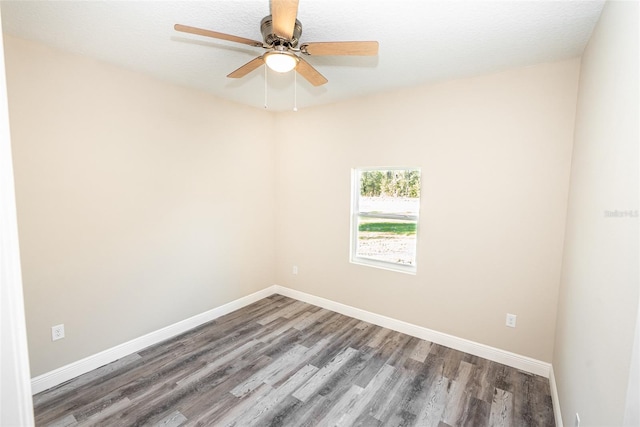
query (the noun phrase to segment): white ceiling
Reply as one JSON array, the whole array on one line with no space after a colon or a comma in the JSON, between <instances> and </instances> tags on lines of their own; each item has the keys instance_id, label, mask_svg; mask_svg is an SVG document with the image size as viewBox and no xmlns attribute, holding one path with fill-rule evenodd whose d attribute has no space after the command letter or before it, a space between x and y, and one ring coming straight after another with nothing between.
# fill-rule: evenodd
<instances>
[{"instance_id":1,"label":"white ceiling","mask_svg":"<svg viewBox=\"0 0 640 427\"><path fill-rule=\"evenodd\" d=\"M604 0L543 1L423 0L300 0L298 17L303 27L301 41L377 40L380 44L379 57L307 57L308 61L330 81L325 86L313 87L299 76L295 86L293 73L281 75L270 71L268 75L268 108L275 110L287 110L293 108L294 85L297 90L297 107L302 108L389 90L448 79L494 72L506 69L579 56L583 51L601 12ZM169 81L207 91L219 97L262 108L265 100L264 71L262 67L240 80L225 78L228 73L262 53L262 49L173 31L174 23L204 28L261 41L259 22L269 11L269 0L217 0L206 1L2 1L1 6L4 32L150 74Z\"/></svg>"}]
</instances>

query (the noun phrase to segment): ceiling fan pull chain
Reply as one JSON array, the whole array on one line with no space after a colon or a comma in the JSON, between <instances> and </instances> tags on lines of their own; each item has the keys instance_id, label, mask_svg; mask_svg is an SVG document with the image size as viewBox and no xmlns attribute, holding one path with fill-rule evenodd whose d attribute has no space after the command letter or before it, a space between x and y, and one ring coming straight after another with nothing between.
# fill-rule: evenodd
<instances>
[{"instance_id":1,"label":"ceiling fan pull chain","mask_svg":"<svg viewBox=\"0 0 640 427\"><path fill-rule=\"evenodd\" d=\"M298 111L297 104L297 73L294 69L294 104L293 111L296 112Z\"/></svg>"},{"instance_id":2,"label":"ceiling fan pull chain","mask_svg":"<svg viewBox=\"0 0 640 427\"><path fill-rule=\"evenodd\" d=\"M268 68L265 64L264 68L265 74L264 82L265 80L264 98L264 108L266 109L268 108L267 101L267 68Z\"/></svg>"}]
</instances>

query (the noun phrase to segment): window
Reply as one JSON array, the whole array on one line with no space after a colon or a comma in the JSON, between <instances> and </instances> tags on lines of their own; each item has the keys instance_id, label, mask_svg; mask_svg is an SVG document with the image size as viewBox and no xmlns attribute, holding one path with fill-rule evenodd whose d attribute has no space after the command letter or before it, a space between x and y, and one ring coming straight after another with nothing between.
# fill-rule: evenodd
<instances>
[{"instance_id":1,"label":"window","mask_svg":"<svg viewBox=\"0 0 640 427\"><path fill-rule=\"evenodd\" d=\"M416 168L363 168L353 170L352 181L351 262L411 273L416 272L416 249L420 199L420 170Z\"/></svg>"}]
</instances>

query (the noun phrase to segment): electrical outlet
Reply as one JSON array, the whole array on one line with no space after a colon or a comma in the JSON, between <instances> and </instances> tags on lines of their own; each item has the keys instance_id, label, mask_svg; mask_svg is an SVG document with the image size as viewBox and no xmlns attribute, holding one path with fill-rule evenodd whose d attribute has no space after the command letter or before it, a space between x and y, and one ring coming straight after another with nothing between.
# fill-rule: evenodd
<instances>
[{"instance_id":1,"label":"electrical outlet","mask_svg":"<svg viewBox=\"0 0 640 427\"><path fill-rule=\"evenodd\" d=\"M517 316L514 314L507 313L506 318L506 326L514 328L516 327L516 320Z\"/></svg>"},{"instance_id":2,"label":"electrical outlet","mask_svg":"<svg viewBox=\"0 0 640 427\"><path fill-rule=\"evenodd\" d=\"M575 420L574 427L580 427L580 418L578 413L576 413L575 416Z\"/></svg>"},{"instance_id":3,"label":"electrical outlet","mask_svg":"<svg viewBox=\"0 0 640 427\"><path fill-rule=\"evenodd\" d=\"M65 337L64 324L60 324L60 325L53 326L51 329L52 335L52 341L55 341L61 339Z\"/></svg>"},{"instance_id":4,"label":"electrical outlet","mask_svg":"<svg viewBox=\"0 0 640 427\"><path fill-rule=\"evenodd\" d=\"M294 265L292 269L292 273L293 275L297 275L298 273L298 267Z\"/></svg>"}]
</instances>

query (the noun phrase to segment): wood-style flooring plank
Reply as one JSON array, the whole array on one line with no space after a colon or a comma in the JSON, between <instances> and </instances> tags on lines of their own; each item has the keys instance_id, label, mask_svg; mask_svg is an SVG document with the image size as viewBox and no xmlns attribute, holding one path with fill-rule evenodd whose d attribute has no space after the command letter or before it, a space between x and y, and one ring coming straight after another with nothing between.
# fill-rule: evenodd
<instances>
[{"instance_id":1,"label":"wood-style flooring plank","mask_svg":"<svg viewBox=\"0 0 640 427\"><path fill-rule=\"evenodd\" d=\"M282 401L304 383L317 372L317 368L307 364L305 367L297 372L292 376L283 384L267 396L262 398L235 420L235 425L241 426L246 425L258 425L261 419L265 417Z\"/></svg>"},{"instance_id":2,"label":"wood-style flooring plank","mask_svg":"<svg viewBox=\"0 0 640 427\"><path fill-rule=\"evenodd\" d=\"M48 424L48 427L67 427L74 426L78 424L77 421L73 415L74 414L68 414L62 418Z\"/></svg>"},{"instance_id":3,"label":"wood-style flooring plank","mask_svg":"<svg viewBox=\"0 0 640 427\"><path fill-rule=\"evenodd\" d=\"M326 427L333 426L348 426L346 418L349 414L352 411L363 390L362 388L356 385L347 388L346 392L342 393L338 399L336 399L335 403L323 418L319 419L318 426Z\"/></svg>"},{"instance_id":4,"label":"wood-style flooring plank","mask_svg":"<svg viewBox=\"0 0 640 427\"><path fill-rule=\"evenodd\" d=\"M357 354L357 350L347 347L333 358L328 364L321 369L301 387L291 395L304 403L307 400L323 386L340 367L346 363Z\"/></svg>"},{"instance_id":5,"label":"wood-style flooring plank","mask_svg":"<svg viewBox=\"0 0 640 427\"><path fill-rule=\"evenodd\" d=\"M554 426L553 408L547 379L286 297L274 294L247 306L34 396L35 425L62 427L81 425L130 426L282 426L293 427L316 426L356 426L373 427L402 425L423 427L484 426Z\"/></svg>"},{"instance_id":6,"label":"wood-style flooring plank","mask_svg":"<svg viewBox=\"0 0 640 427\"><path fill-rule=\"evenodd\" d=\"M416 425L428 427L433 426L438 426L447 404L448 393L448 388L450 384L450 380L439 374L429 385L429 389L426 394L426 398L423 406L417 414ZM437 366L437 372L441 372L443 365Z\"/></svg>"},{"instance_id":7,"label":"wood-style flooring plank","mask_svg":"<svg viewBox=\"0 0 640 427\"><path fill-rule=\"evenodd\" d=\"M509 426L513 425L513 417L512 394L506 391L496 388L495 389L494 396L492 402L490 413L490 425L498 427Z\"/></svg>"},{"instance_id":8,"label":"wood-style flooring plank","mask_svg":"<svg viewBox=\"0 0 640 427\"><path fill-rule=\"evenodd\" d=\"M395 368L389 365L384 365L364 389L354 384L352 387L356 387L362 391L357 394L358 398L353 402L348 411L344 411L340 418L336 423L340 425L349 426L354 425L362 413L366 413L365 410L375 396L377 391L382 387L395 371Z\"/></svg>"},{"instance_id":9,"label":"wood-style flooring plank","mask_svg":"<svg viewBox=\"0 0 640 427\"><path fill-rule=\"evenodd\" d=\"M447 403L442 418L443 421L451 425L458 425L468 404L469 395L465 391L466 385L471 373L473 366L466 362L460 362L456 377L449 386Z\"/></svg>"},{"instance_id":10,"label":"wood-style flooring plank","mask_svg":"<svg viewBox=\"0 0 640 427\"><path fill-rule=\"evenodd\" d=\"M431 349L432 343L428 341L423 340L419 340L416 346L411 353L409 357L419 362L424 362L429 353Z\"/></svg>"}]
</instances>

